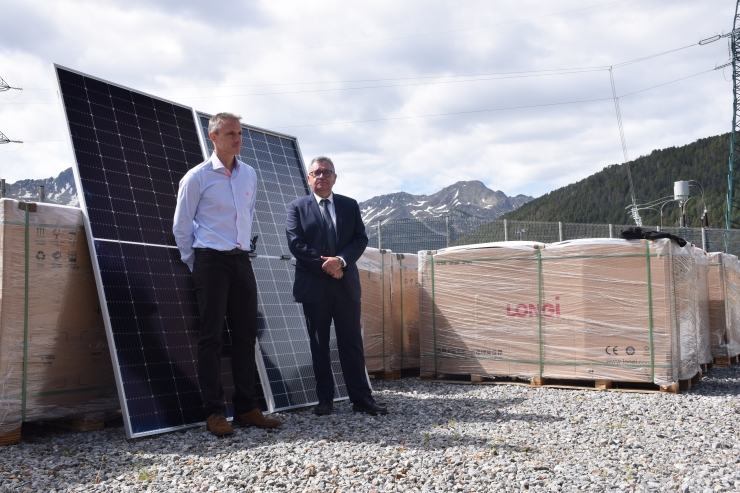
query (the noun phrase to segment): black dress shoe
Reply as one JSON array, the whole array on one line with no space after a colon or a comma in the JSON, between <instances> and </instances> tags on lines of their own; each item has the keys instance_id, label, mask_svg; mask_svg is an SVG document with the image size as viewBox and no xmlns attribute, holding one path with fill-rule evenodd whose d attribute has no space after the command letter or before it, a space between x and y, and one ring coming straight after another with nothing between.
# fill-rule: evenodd
<instances>
[{"instance_id":1,"label":"black dress shoe","mask_svg":"<svg viewBox=\"0 0 740 493\"><path fill-rule=\"evenodd\" d=\"M372 397L361 399L353 403L353 412L363 412L374 416L377 415L384 415L388 414L387 408L376 403Z\"/></svg>"},{"instance_id":2,"label":"black dress shoe","mask_svg":"<svg viewBox=\"0 0 740 493\"><path fill-rule=\"evenodd\" d=\"M333 401L329 400L321 400L315 407L313 411L314 414L320 416L328 415L332 414L333 408Z\"/></svg>"}]
</instances>

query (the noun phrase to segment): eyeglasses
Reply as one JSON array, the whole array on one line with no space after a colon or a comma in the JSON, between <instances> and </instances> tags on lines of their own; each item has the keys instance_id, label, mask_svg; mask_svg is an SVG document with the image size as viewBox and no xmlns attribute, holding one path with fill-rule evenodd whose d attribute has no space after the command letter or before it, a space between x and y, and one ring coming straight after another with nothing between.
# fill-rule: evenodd
<instances>
[{"instance_id":1,"label":"eyeglasses","mask_svg":"<svg viewBox=\"0 0 740 493\"><path fill-rule=\"evenodd\" d=\"M332 170L324 169L326 170L318 170L310 172L309 175L315 178L322 177L322 176L328 178L335 174Z\"/></svg>"}]
</instances>

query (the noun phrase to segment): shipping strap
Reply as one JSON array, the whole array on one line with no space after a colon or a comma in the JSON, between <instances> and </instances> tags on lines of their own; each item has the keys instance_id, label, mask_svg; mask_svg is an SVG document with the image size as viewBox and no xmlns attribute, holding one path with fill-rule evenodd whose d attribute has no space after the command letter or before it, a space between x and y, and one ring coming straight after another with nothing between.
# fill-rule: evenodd
<instances>
[{"instance_id":1,"label":"shipping strap","mask_svg":"<svg viewBox=\"0 0 740 493\"><path fill-rule=\"evenodd\" d=\"M22 422L26 422L27 388L28 354L28 340L29 336L28 332L29 300L29 226L30 222L29 203L25 203L25 267L24 306L24 323L23 364L22 387Z\"/></svg>"},{"instance_id":2,"label":"shipping strap","mask_svg":"<svg viewBox=\"0 0 740 493\"><path fill-rule=\"evenodd\" d=\"M388 371L391 369L386 366L386 321L385 312L386 308L385 287L385 252L381 251L380 253L381 259L381 272L380 276L381 288L382 310L381 312L382 318L382 350L383 370Z\"/></svg>"},{"instance_id":3,"label":"shipping strap","mask_svg":"<svg viewBox=\"0 0 740 493\"><path fill-rule=\"evenodd\" d=\"M538 328L539 350L539 377L542 378L543 374L543 341L542 318L542 267L542 263L541 250L538 245L537 250L538 274Z\"/></svg>"},{"instance_id":4,"label":"shipping strap","mask_svg":"<svg viewBox=\"0 0 740 493\"><path fill-rule=\"evenodd\" d=\"M397 256L399 268L399 287L400 309L400 334L401 338L400 347L400 369L403 370L404 368L404 332L405 324L404 315L403 292L404 277L403 264L403 254L398 254Z\"/></svg>"},{"instance_id":5,"label":"shipping strap","mask_svg":"<svg viewBox=\"0 0 740 493\"><path fill-rule=\"evenodd\" d=\"M651 380L655 382L655 367L654 344L654 337L653 308L652 301L651 278L651 270L649 241L645 240L647 275L648 301L649 323L650 362L651 374Z\"/></svg>"},{"instance_id":6,"label":"shipping strap","mask_svg":"<svg viewBox=\"0 0 740 493\"><path fill-rule=\"evenodd\" d=\"M433 343L434 345L434 364L435 376L438 372L437 338L436 315L435 288L434 283L434 254L430 254L431 276L432 310Z\"/></svg>"}]
</instances>

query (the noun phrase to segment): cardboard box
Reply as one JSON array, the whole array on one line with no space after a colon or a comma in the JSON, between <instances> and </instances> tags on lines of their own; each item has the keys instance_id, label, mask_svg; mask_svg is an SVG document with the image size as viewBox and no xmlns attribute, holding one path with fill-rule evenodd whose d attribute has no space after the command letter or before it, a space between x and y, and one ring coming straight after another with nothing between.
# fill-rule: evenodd
<instances>
[{"instance_id":1,"label":"cardboard box","mask_svg":"<svg viewBox=\"0 0 740 493\"><path fill-rule=\"evenodd\" d=\"M708 279L709 299L710 339L712 356L716 358L728 358L740 354L740 296L740 264L736 256L719 252L709 253Z\"/></svg>"},{"instance_id":2,"label":"cardboard box","mask_svg":"<svg viewBox=\"0 0 740 493\"><path fill-rule=\"evenodd\" d=\"M696 287L695 285L697 303L696 310L696 316L699 352L699 364L705 364L713 363L713 359L711 351L710 332L709 303L709 289L708 282L709 260L708 254L699 248L694 247L693 252L694 258L696 262Z\"/></svg>"},{"instance_id":3,"label":"cardboard box","mask_svg":"<svg viewBox=\"0 0 740 493\"><path fill-rule=\"evenodd\" d=\"M419 252L419 267L422 273L420 326L421 370L422 377L435 377L441 374L461 374L539 377L539 351L536 309L538 302L538 265L537 244L528 242L502 242L450 248L434 252Z\"/></svg>"},{"instance_id":4,"label":"cardboard box","mask_svg":"<svg viewBox=\"0 0 740 493\"><path fill-rule=\"evenodd\" d=\"M394 254L391 256L392 262L392 293L391 306L392 316L393 346L394 352L391 362L393 370L414 369L420 368L419 327L419 300L420 289L417 254Z\"/></svg>"},{"instance_id":5,"label":"cardboard box","mask_svg":"<svg viewBox=\"0 0 740 493\"><path fill-rule=\"evenodd\" d=\"M362 293L361 304L361 325L363 333L363 337L366 367L368 372L391 371L393 367L394 344L392 330L391 294L392 290L391 280L392 254L389 250L380 250L372 248L367 248L357 263L360 279Z\"/></svg>"},{"instance_id":6,"label":"cardboard box","mask_svg":"<svg viewBox=\"0 0 740 493\"><path fill-rule=\"evenodd\" d=\"M11 199L1 199L0 207L0 383L0 434L17 429L23 421L56 419L120 409L108 345L80 209L41 203L27 205Z\"/></svg>"},{"instance_id":7,"label":"cardboard box","mask_svg":"<svg viewBox=\"0 0 740 493\"><path fill-rule=\"evenodd\" d=\"M511 242L463 247L420 253L420 268L422 272L421 371L424 377L445 373L645 382L667 385L684 378L691 378L698 370L696 347L695 299L691 295L691 286L695 281L694 260L689 252L666 239L653 242L604 239L563 242L537 249L536 245Z\"/></svg>"}]
</instances>

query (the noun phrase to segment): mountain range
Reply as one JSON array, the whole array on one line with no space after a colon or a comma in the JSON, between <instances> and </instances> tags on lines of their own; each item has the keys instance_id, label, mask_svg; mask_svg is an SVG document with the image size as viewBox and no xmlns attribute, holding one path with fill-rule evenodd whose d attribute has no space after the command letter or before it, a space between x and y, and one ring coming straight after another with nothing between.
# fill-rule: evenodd
<instances>
[{"instance_id":1,"label":"mountain range","mask_svg":"<svg viewBox=\"0 0 740 493\"><path fill-rule=\"evenodd\" d=\"M420 218L439 217L454 211L470 216L493 220L505 213L516 209L529 201L533 200L533 197L522 195L510 197L503 192L489 189L481 181L459 181L431 195L415 195L404 192L399 192L377 196L360 203L361 214L366 225L373 222L404 218Z\"/></svg>"},{"instance_id":2,"label":"mountain range","mask_svg":"<svg viewBox=\"0 0 740 493\"><path fill-rule=\"evenodd\" d=\"M35 201L39 201L39 186L44 185L45 189L45 201L62 205L75 206L79 206L79 201L77 197L76 190L72 168L68 168L62 172L55 178L51 177L44 179L30 179L20 180L11 184L6 184L6 197L20 200Z\"/></svg>"},{"instance_id":3,"label":"mountain range","mask_svg":"<svg viewBox=\"0 0 740 493\"><path fill-rule=\"evenodd\" d=\"M431 195L416 195L400 192L377 196L360 203L361 212L365 223L405 218L432 218L454 213L486 219L502 219L578 223L615 224L632 224L626 208L631 202L631 194L626 164L614 164L575 183L565 186L534 199L524 195L509 197L504 192L491 190L479 181L460 181ZM656 150L629 163L634 185L634 193L639 203L673 195L673 182L680 180L692 180L690 194L694 198L686 206L687 225L698 227L703 209L707 208L710 228L723 228L726 201L729 146L729 133L697 140L687 145ZM38 186L45 185L46 201L66 205L78 206L72 171L70 167L55 178L36 180L29 179L6 185L6 197L38 201ZM662 225L677 226L679 217L678 205L669 202L663 209ZM649 209L641 211L643 223L650 226L659 225L661 221L660 210Z\"/></svg>"},{"instance_id":4,"label":"mountain range","mask_svg":"<svg viewBox=\"0 0 740 493\"><path fill-rule=\"evenodd\" d=\"M431 195L414 195L404 192L400 192L374 197L360 204L365 222L403 218L437 217L452 211L458 211L468 215L488 219L495 219L505 212L512 211L533 198L522 194L510 198L504 192L491 190L479 181L461 181ZM40 184L45 186L46 201L62 205L79 206L72 169L68 168L55 178L20 180L11 184L6 184L6 197L22 200L38 201Z\"/></svg>"}]
</instances>

